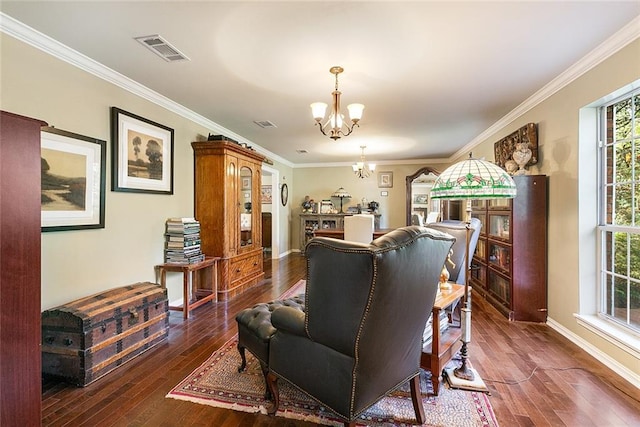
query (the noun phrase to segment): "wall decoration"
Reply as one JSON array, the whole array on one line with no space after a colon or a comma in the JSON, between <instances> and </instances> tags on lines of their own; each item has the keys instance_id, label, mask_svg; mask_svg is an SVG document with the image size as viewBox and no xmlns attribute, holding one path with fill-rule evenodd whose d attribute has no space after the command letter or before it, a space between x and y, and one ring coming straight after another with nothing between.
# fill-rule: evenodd
<instances>
[{"instance_id":1,"label":"wall decoration","mask_svg":"<svg viewBox=\"0 0 640 427\"><path fill-rule=\"evenodd\" d=\"M270 185L262 185L261 190L261 202L264 204L271 204L272 202L272 186Z\"/></svg>"},{"instance_id":2,"label":"wall decoration","mask_svg":"<svg viewBox=\"0 0 640 427\"><path fill-rule=\"evenodd\" d=\"M428 194L414 194L413 197L413 203L416 204L427 204L429 200L429 198Z\"/></svg>"},{"instance_id":3,"label":"wall decoration","mask_svg":"<svg viewBox=\"0 0 640 427\"><path fill-rule=\"evenodd\" d=\"M167 194L173 194L173 154L174 130L170 128L112 106L111 111L112 156L112 191Z\"/></svg>"},{"instance_id":4,"label":"wall decoration","mask_svg":"<svg viewBox=\"0 0 640 427\"><path fill-rule=\"evenodd\" d=\"M518 165L513 157L513 153L519 148L522 150L531 149L531 156L526 165L532 165L538 163L538 148L537 125L534 123L529 123L494 144L495 163L499 166L505 169L512 174L518 170Z\"/></svg>"},{"instance_id":5,"label":"wall decoration","mask_svg":"<svg viewBox=\"0 0 640 427\"><path fill-rule=\"evenodd\" d=\"M378 172L378 187L381 188L392 188L393 186L393 172L389 171Z\"/></svg>"},{"instance_id":6,"label":"wall decoration","mask_svg":"<svg viewBox=\"0 0 640 427\"><path fill-rule=\"evenodd\" d=\"M106 141L88 137L50 127L43 127L41 133L41 228L42 232L101 228L105 226Z\"/></svg>"},{"instance_id":7,"label":"wall decoration","mask_svg":"<svg viewBox=\"0 0 640 427\"><path fill-rule=\"evenodd\" d=\"M282 183L280 195L281 197L281 202L282 206L286 206L288 201L288 187L286 183L284 183L283 185Z\"/></svg>"}]
</instances>

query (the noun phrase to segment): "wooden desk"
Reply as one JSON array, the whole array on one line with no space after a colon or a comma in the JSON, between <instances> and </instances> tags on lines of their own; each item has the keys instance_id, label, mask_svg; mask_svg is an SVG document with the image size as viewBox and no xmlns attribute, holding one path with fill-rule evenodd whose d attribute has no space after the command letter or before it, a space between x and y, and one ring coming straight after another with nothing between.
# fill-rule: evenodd
<instances>
[{"instance_id":1,"label":"wooden desk","mask_svg":"<svg viewBox=\"0 0 640 427\"><path fill-rule=\"evenodd\" d=\"M452 289L449 291L441 291L437 297L432 312L432 337L431 342L424 345L422 352L420 364L423 369L431 370L432 376L432 382L434 391L434 395L438 396L439 390L441 372L446 364L455 354L461 346L461 334L460 313L461 305L460 300L464 294L464 285L452 284ZM440 331L440 315L442 310L447 310L450 324L448 328L441 334Z\"/></svg>"},{"instance_id":2,"label":"wooden desk","mask_svg":"<svg viewBox=\"0 0 640 427\"><path fill-rule=\"evenodd\" d=\"M160 277L159 284L166 289L166 272L181 272L183 275L183 302L182 306L174 306L168 305L170 310L182 311L184 319L188 318L190 310L194 309L210 301L217 302L217 264L221 257L206 257L203 262L192 264L186 264L166 263L155 266L156 278L156 282L158 282L158 273ZM203 287L208 283L211 287Z\"/></svg>"},{"instance_id":3,"label":"wooden desk","mask_svg":"<svg viewBox=\"0 0 640 427\"><path fill-rule=\"evenodd\" d=\"M344 229L337 229L318 229L313 232L314 237L328 237L338 239L344 239ZM386 229L374 230L373 235L373 240L395 229L389 228L391 229Z\"/></svg>"}]
</instances>

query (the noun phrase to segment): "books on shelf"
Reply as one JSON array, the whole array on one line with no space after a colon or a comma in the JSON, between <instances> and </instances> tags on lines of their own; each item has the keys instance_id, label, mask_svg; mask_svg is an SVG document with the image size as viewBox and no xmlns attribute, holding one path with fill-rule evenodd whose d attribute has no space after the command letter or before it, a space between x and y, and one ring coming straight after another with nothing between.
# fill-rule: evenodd
<instances>
[{"instance_id":1,"label":"books on shelf","mask_svg":"<svg viewBox=\"0 0 640 427\"><path fill-rule=\"evenodd\" d=\"M204 261L205 256L201 251L200 228L200 223L194 218L184 217L186 218L167 218L165 230L165 247L164 251L166 263L191 264Z\"/></svg>"}]
</instances>

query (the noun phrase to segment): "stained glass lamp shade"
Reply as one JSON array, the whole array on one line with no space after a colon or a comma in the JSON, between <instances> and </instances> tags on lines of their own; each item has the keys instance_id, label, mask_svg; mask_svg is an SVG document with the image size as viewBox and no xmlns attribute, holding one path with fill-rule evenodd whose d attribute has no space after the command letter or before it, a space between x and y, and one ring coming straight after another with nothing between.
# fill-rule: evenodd
<instances>
[{"instance_id":1,"label":"stained glass lamp shade","mask_svg":"<svg viewBox=\"0 0 640 427\"><path fill-rule=\"evenodd\" d=\"M434 199L481 199L512 198L516 196L516 186L512 178L505 170L494 164L480 159L475 159L471 157L455 164L446 169L437 179L432 187L430 197Z\"/></svg>"}]
</instances>

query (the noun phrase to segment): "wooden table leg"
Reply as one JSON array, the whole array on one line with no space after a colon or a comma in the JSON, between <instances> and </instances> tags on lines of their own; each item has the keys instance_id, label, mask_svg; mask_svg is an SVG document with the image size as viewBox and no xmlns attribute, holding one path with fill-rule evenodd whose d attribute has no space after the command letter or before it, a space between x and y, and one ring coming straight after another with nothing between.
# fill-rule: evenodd
<instances>
[{"instance_id":1,"label":"wooden table leg","mask_svg":"<svg viewBox=\"0 0 640 427\"><path fill-rule=\"evenodd\" d=\"M183 302L182 306L175 306L169 305L169 310L178 310L183 311L183 319L188 319L190 311L210 301L218 302L217 295L217 263L219 258L208 257L205 262L195 264L181 265L168 263L156 266L156 280L158 280L158 274L161 286L166 289L166 272L181 272L183 275ZM214 287L211 291L207 288L200 288L204 281ZM213 271L214 278L209 279L209 275ZM194 297L192 302L191 295Z\"/></svg>"},{"instance_id":2,"label":"wooden table leg","mask_svg":"<svg viewBox=\"0 0 640 427\"><path fill-rule=\"evenodd\" d=\"M439 391L441 369L439 356L440 348L440 309L435 307L432 309L432 344L431 367L431 377L434 395L438 397Z\"/></svg>"},{"instance_id":3,"label":"wooden table leg","mask_svg":"<svg viewBox=\"0 0 640 427\"><path fill-rule=\"evenodd\" d=\"M186 269L183 273L183 317L184 319L188 319L189 311L189 281L190 276L188 271Z\"/></svg>"}]
</instances>

